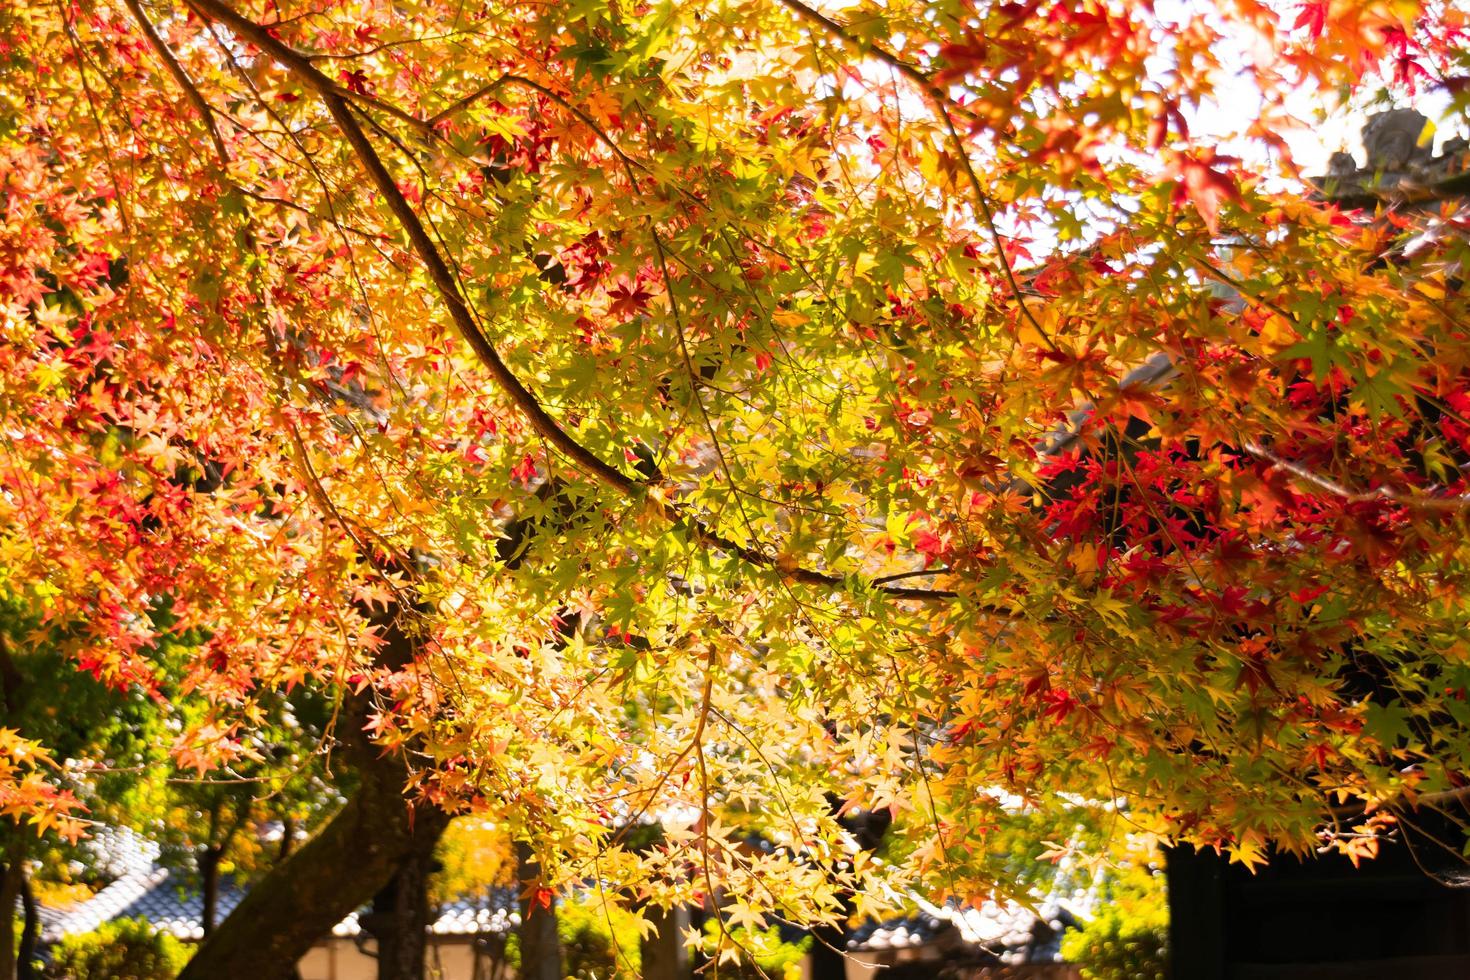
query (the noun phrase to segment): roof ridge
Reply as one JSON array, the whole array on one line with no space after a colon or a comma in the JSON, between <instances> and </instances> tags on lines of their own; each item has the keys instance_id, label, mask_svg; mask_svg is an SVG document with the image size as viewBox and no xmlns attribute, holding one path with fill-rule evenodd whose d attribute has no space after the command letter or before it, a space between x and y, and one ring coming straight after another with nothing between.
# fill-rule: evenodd
<instances>
[{"instance_id":1,"label":"roof ridge","mask_svg":"<svg viewBox=\"0 0 1470 980\"><path fill-rule=\"evenodd\" d=\"M96 895L66 910L52 910L42 938L51 943L67 935L93 931L107 921L136 916L182 940L202 940L202 892L172 870L155 863L149 870L127 873L102 889ZM486 932L507 932L520 923L514 889L492 888L477 898L461 898L436 906L429 930L436 935L470 935ZM230 913L249 889L233 879L221 888L219 906L221 919ZM358 920L360 910L354 910L332 927L331 936L354 937L363 930ZM177 886L170 895L165 887L172 879Z\"/></svg>"}]
</instances>

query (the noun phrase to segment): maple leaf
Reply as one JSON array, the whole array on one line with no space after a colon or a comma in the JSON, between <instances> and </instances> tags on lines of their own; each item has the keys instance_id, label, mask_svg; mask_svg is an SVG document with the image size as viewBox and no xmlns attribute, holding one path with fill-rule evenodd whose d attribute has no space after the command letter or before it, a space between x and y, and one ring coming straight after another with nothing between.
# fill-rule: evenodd
<instances>
[{"instance_id":1,"label":"maple leaf","mask_svg":"<svg viewBox=\"0 0 1470 980\"><path fill-rule=\"evenodd\" d=\"M1313 38L1321 37L1325 27L1331 0L1307 0L1299 5L1297 17L1293 25L1293 29L1299 30L1305 27Z\"/></svg>"},{"instance_id":2,"label":"maple leaf","mask_svg":"<svg viewBox=\"0 0 1470 980\"><path fill-rule=\"evenodd\" d=\"M527 486L535 479L537 472L535 458L528 453L523 455L521 459L511 470L511 476Z\"/></svg>"},{"instance_id":3,"label":"maple leaf","mask_svg":"<svg viewBox=\"0 0 1470 980\"><path fill-rule=\"evenodd\" d=\"M644 310L652 294L640 287L631 288L626 285L620 285L609 290L608 295L613 300L610 309L613 314L623 318L631 318Z\"/></svg>"},{"instance_id":4,"label":"maple leaf","mask_svg":"<svg viewBox=\"0 0 1470 980\"><path fill-rule=\"evenodd\" d=\"M1048 840L1041 842L1045 849L1035 857L1039 860L1046 861L1053 864L1057 864L1071 856L1074 851L1074 846L1056 843Z\"/></svg>"},{"instance_id":5,"label":"maple leaf","mask_svg":"<svg viewBox=\"0 0 1470 980\"><path fill-rule=\"evenodd\" d=\"M370 85L368 77L362 70L344 70L339 73L339 78L352 93L363 95L368 94L370 90Z\"/></svg>"},{"instance_id":6,"label":"maple leaf","mask_svg":"<svg viewBox=\"0 0 1470 980\"><path fill-rule=\"evenodd\" d=\"M961 79L986 62L989 48L984 39L973 37L961 42L948 43L942 46L938 55L946 65L935 77L936 84L944 84Z\"/></svg>"},{"instance_id":7,"label":"maple leaf","mask_svg":"<svg viewBox=\"0 0 1470 980\"><path fill-rule=\"evenodd\" d=\"M1213 149L1209 150L1174 154L1167 172L1177 182L1174 197L1176 205L1186 200L1193 205L1212 234L1218 231L1220 206L1225 200L1239 200L1239 188L1233 175L1216 168L1238 163L1236 158L1218 155Z\"/></svg>"}]
</instances>

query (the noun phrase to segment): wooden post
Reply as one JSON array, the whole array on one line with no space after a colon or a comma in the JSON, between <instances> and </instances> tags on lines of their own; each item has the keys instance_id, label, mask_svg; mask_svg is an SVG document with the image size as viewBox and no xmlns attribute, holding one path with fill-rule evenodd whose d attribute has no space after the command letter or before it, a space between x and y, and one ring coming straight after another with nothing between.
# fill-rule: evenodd
<instances>
[{"instance_id":1,"label":"wooden post","mask_svg":"<svg viewBox=\"0 0 1470 980\"><path fill-rule=\"evenodd\" d=\"M541 883L540 867L529 844L517 840L518 877L522 893L520 907L522 919L519 930L521 966L520 980L564 980L562 969L555 905L544 906L537 900L536 891Z\"/></svg>"},{"instance_id":2,"label":"wooden post","mask_svg":"<svg viewBox=\"0 0 1470 980\"><path fill-rule=\"evenodd\" d=\"M667 910L650 906L646 911L646 916L657 928L655 933L641 940L642 980L691 980L692 974L689 953L683 941L683 934L689 925L690 920L687 909L679 907Z\"/></svg>"}]
</instances>

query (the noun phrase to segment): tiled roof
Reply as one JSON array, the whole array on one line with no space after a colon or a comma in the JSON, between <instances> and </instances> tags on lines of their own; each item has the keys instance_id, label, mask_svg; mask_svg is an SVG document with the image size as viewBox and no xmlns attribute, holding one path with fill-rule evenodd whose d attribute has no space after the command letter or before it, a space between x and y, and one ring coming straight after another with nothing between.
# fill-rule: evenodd
<instances>
[{"instance_id":1,"label":"tiled roof","mask_svg":"<svg viewBox=\"0 0 1470 980\"><path fill-rule=\"evenodd\" d=\"M860 925L848 934L845 947L852 952L885 952L938 944L967 947L1006 965L1059 962L1061 934L1089 913L1096 898L1088 891L1067 892L1059 888L1030 908L1015 902L989 902L977 907L933 904L916 895L910 896L914 909L910 915ZM100 832L114 835L98 842L119 877L90 899L65 909L41 908L42 934L47 941L96 929L102 923L120 918L141 918L185 941L202 939L202 896L194 884L157 865L158 847L126 829L105 828ZM521 921L514 889L498 889L479 901L461 900L441 907L430 927L435 935L505 934L516 928ZM227 877L220 884L216 915L220 921L238 905L246 891ZM352 912L331 929L334 937L354 938L362 932L358 912Z\"/></svg>"},{"instance_id":2,"label":"tiled roof","mask_svg":"<svg viewBox=\"0 0 1470 980\"><path fill-rule=\"evenodd\" d=\"M182 883L167 869L154 866L122 876L90 899L64 910L48 910L43 916L43 935L49 940L93 930L105 922L120 918L141 918L185 941L202 939L202 895L195 887ZM458 901L441 907L430 928L436 935L463 935L508 932L520 922L514 891L500 888L482 901ZM220 883L216 916L222 920L239 904L246 891L228 879ZM362 931L355 911L332 928L333 936L354 938Z\"/></svg>"},{"instance_id":3,"label":"tiled roof","mask_svg":"<svg viewBox=\"0 0 1470 980\"><path fill-rule=\"evenodd\" d=\"M90 852L87 864L116 880L90 901L62 908L54 908L43 905L38 908L42 934L48 938L64 934L60 924L79 914L78 923L86 921L84 910L90 907L106 893L109 901L94 906L99 911L111 903L124 902L143 893L149 886L149 877L157 870L155 864L160 852L159 846L126 827L97 825L79 846ZM102 916L90 924L76 928L67 928L65 932L88 931L113 916Z\"/></svg>"},{"instance_id":4,"label":"tiled roof","mask_svg":"<svg viewBox=\"0 0 1470 980\"><path fill-rule=\"evenodd\" d=\"M67 909L42 912L43 934L48 940L66 935L91 931L105 922L118 918L146 915L141 907L169 877L169 872L161 867L144 872L127 874L105 887L94 896ZM162 927L163 923L146 916Z\"/></svg>"},{"instance_id":5,"label":"tiled roof","mask_svg":"<svg viewBox=\"0 0 1470 980\"><path fill-rule=\"evenodd\" d=\"M1061 962L1060 945L1062 934L1079 923L1079 919L1065 903L1050 898L1035 906L1035 911L1015 902L989 902L977 907L949 905L935 906L921 899L915 899L918 911L910 915L861 925L849 934L845 947L852 952L879 952L921 947L936 943L969 947L1007 966Z\"/></svg>"}]
</instances>

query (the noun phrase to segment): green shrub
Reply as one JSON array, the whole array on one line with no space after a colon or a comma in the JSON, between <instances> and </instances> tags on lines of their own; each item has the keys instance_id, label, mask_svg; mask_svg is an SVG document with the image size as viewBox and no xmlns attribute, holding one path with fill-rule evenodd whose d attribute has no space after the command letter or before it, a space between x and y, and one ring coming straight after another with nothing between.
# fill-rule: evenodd
<instances>
[{"instance_id":1,"label":"green shrub","mask_svg":"<svg viewBox=\"0 0 1470 980\"><path fill-rule=\"evenodd\" d=\"M740 953L740 961L737 965L721 962L718 975L722 980L798 980L802 975L801 966L813 941L808 936L795 943L782 942L778 928L773 926L762 930L754 930L738 927L728 929L722 943L727 946L734 945ZM712 921L705 924L705 950L712 956L716 955L722 941L718 923ZM713 976L712 970L705 975Z\"/></svg>"},{"instance_id":2,"label":"green shrub","mask_svg":"<svg viewBox=\"0 0 1470 980\"><path fill-rule=\"evenodd\" d=\"M48 975L59 980L173 980L190 957L190 949L170 934L157 931L143 919L120 919L105 923L95 931L66 937L53 947Z\"/></svg>"},{"instance_id":3,"label":"green shrub","mask_svg":"<svg viewBox=\"0 0 1470 980\"><path fill-rule=\"evenodd\" d=\"M606 910L598 903L571 898L556 904L558 938L564 975L575 980L638 980L641 976L641 944L636 919L632 914L614 905L609 905ZM506 939L500 960L516 974L520 973L520 936L513 931Z\"/></svg>"},{"instance_id":4,"label":"green shrub","mask_svg":"<svg viewBox=\"0 0 1470 980\"><path fill-rule=\"evenodd\" d=\"M641 955L640 936L635 917L626 911L615 906L571 899L557 905L558 933L562 949L563 966L567 976L579 980L636 980L641 976Z\"/></svg>"},{"instance_id":5,"label":"green shrub","mask_svg":"<svg viewBox=\"0 0 1470 980\"><path fill-rule=\"evenodd\" d=\"M1167 969L1168 910L1163 904L1134 901L1105 906L1082 928L1070 931L1063 937L1061 949L1064 959L1082 966L1082 976L1088 980L1165 980Z\"/></svg>"}]
</instances>

